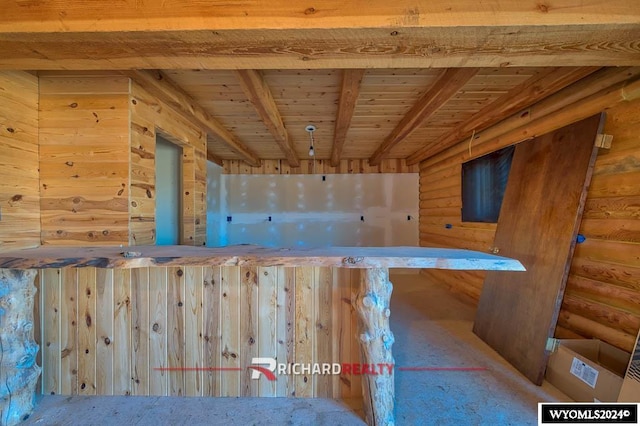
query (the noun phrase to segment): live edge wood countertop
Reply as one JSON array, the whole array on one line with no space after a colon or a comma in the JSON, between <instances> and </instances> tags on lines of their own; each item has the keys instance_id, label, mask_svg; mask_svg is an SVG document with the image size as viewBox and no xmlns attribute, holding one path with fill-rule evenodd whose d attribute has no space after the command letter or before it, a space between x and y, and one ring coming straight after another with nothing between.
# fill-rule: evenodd
<instances>
[{"instance_id":1,"label":"live edge wood countertop","mask_svg":"<svg viewBox=\"0 0 640 426\"><path fill-rule=\"evenodd\" d=\"M137 246L123 247L113 246L91 247L59 247L43 246L36 248L0 253L0 268L21 269L32 269L78 267L121 268L133 268L155 266L297 266L340 267L353 268L429 268L444 269L525 271L520 261L504 257L468 250L419 247L337 247L315 248L268 248L252 245L240 245L215 248L187 246Z\"/></svg>"}]
</instances>

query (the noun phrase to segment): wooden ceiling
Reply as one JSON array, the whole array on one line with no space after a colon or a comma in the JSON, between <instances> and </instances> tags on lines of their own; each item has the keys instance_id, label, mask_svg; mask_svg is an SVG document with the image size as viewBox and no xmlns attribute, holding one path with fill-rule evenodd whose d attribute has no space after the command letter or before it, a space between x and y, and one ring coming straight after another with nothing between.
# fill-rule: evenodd
<instances>
[{"instance_id":1,"label":"wooden ceiling","mask_svg":"<svg viewBox=\"0 0 640 426\"><path fill-rule=\"evenodd\" d=\"M338 111L342 97L352 97L354 105L350 121L343 118L344 140L338 159L364 158L374 160L373 155L385 142L389 149L383 150L379 158L406 158L452 133L489 105L504 101L504 96L515 90L514 96L526 96L528 104L534 100L527 87L561 81L553 86L556 90L596 70L598 68L527 68L437 69L386 69L364 70L360 72L361 83L348 93L342 93L343 76L352 74L353 70L271 70L253 71L263 82L262 89L270 93L272 114L280 118L282 130L298 159L308 159L310 140L305 128L310 123L317 127L314 137L315 158L330 159L336 140L336 122L340 121ZM260 159L292 159L277 141L284 139L273 130L272 120L265 118L263 102L251 94L238 71L198 70L165 70L162 74L183 90ZM223 159L245 159L221 138L214 135L209 140L209 149L214 155ZM534 94L539 96L544 88L538 86Z\"/></svg>"},{"instance_id":2,"label":"wooden ceiling","mask_svg":"<svg viewBox=\"0 0 640 426\"><path fill-rule=\"evenodd\" d=\"M5 4L0 19L0 69L55 70L121 70L176 108L196 118L210 135L209 152L211 160L240 159L256 166L263 159L287 159L290 165L309 157L309 138L303 127L315 123L315 158L326 159L367 158L372 165L384 158L404 158L413 165L582 78L603 66L640 66L640 11L635 0L548 1L407 0L303 1L280 0L187 2L183 1L149 2L121 0L115 8L111 3L80 0L42 2L25 0Z\"/></svg>"}]
</instances>

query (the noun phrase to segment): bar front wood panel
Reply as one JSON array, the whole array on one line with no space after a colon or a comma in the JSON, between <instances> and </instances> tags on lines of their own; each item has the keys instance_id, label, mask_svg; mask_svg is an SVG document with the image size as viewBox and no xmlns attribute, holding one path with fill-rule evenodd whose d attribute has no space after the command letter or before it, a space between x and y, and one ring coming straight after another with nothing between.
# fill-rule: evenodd
<instances>
[{"instance_id":1,"label":"bar front wood panel","mask_svg":"<svg viewBox=\"0 0 640 426\"><path fill-rule=\"evenodd\" d=\"M42 270L38 275L39 301L36 306L41 320L39 341L42 353L42 394L237 396L320 397L344 398L361 396L360 378L356 376L306 376L280 375L274 383L265 379L251 380L251 370L247 369L252 357L274 357L279 362L334 362L343 363L360 362L352 302L359 286L360 270L323 267L227 267L175 266L130 269L70 268Z\"/></svg>"},{"instance_id":2,"label":"bar front wood panel","mask_svg":"<svg viewBox=\"0 0 640 426\"><path fill-rule=\"evenodd\" d=\"M607 110L604 133L613 135L612 149L601 149L597 158L579 232L587 239L576 246L556 330L556 337L598 338L626 351L631 351L640 325L640 243L640 187L637 183L640 177L640 101L635 100ZM495 224L464 223L460 221L460 170L463 157L460 153L458 163L444 166L420 166L420 242L421 246L461 248L485 251L492 247L495 233ZM477 305L485 274L481 271L455 271L424 269L422 274L449 287L454 292Z\"/></svg>"},{"instance_id":3,"label":"bar front wood panel","mask_svg":"<svg viewBox=\"0 0 640 426\"><path fill-rule=\"evenodd\" d=\"M40 242L40 217L39 194L38 153L38 78L25 72L2 71L0 75L0 217L0 252L5 251L38 246Z\"/></svg>"}]
</instances>

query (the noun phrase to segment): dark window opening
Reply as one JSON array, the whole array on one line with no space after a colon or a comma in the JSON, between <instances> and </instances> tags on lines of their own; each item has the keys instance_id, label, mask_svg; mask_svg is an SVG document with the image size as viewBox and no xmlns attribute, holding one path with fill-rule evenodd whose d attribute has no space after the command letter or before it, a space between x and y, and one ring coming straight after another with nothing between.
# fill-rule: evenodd
<instances>
[{"instance_id":1,"label":"dark window opening","mask_svg":"<svg viewBox=\"0 0 640 426\"><path fill-rule=\"evenodd\" d=\"M506 186L515 146L510 146L462 164L462 221L475 222L497 223Z\"/></svg>"}]
</instances>

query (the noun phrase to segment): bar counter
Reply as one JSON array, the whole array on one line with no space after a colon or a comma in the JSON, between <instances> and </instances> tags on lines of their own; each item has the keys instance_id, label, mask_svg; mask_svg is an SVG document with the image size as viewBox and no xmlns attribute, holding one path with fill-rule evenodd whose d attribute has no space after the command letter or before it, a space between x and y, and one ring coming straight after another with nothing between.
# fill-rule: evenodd
<instances>
[{"instance_id":1,"label":"bar counter","mask_svg":"<svg viewBox=\"0 0 640 426\"><path fill-rule=\"evenodd\" d=\"M422 247L337 247L306 249L268 248L250 245L216 248L177 246L42 247L0 254L0 303L2 319L3 362L0 381L15 384L9 399L4 394L1 408L7 424L15 424L31 412L40 367L35 363L38 347L33 338L35 332L42 348L42 389L43 393L162 395L344 397L362 394L367 424L394 424L394 373L358 376L291 376L273 381L251 379L251 360L257 357L277 359L279 363L308 362L357 362L370 365L394 364L391 348L395 339L389 327L391 287L388 268L420 268L521 271L525 269L518 260L473 251ZM40 292L38 302L34 304L36 286Z\"/></svg>"}]
</instances>

